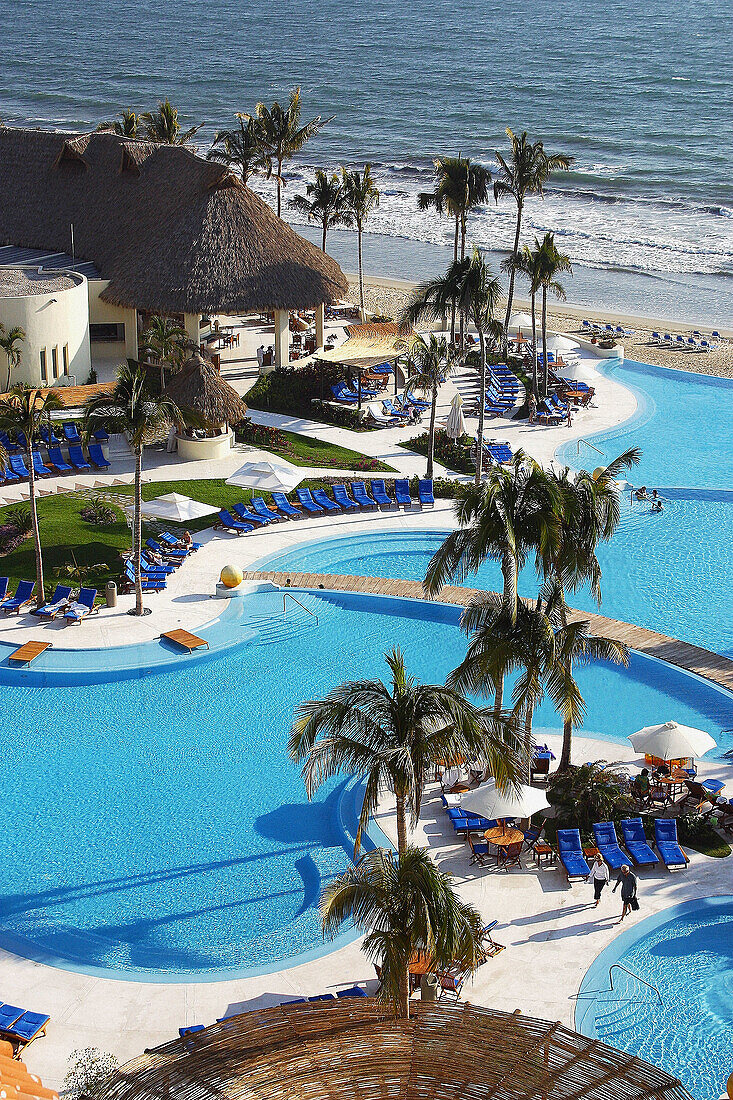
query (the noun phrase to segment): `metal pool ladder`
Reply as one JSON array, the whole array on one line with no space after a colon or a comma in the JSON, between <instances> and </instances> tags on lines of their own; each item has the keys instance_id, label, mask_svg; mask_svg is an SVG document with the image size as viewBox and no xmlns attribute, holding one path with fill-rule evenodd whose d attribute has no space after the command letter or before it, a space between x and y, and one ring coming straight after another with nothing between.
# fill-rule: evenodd
<instances>
[{"instance_id":1,"label":"metal pool ladder","mask_svg":"<svg viewBox=\"0 0 733 1100\"><path fill-rule=\"evenodd\" d=\"M611 985L606 989L585 990L581 993L575 994L575 998L584 997L588 995L609 992L615 992L613 977L613 970L618 969L623 971L630 976L645 985L656 993L660 1006L664 1003L659 990L657 986L647 981L638 974L622 964L616 962L609 967L608 976Z\"/></svg>"},{"instance_id":2,"label":"metal pool ladder","mask_svg":"<svg viewBox=\"0 0 733 1100\"><path fill-rule=\"evenodd\" d=\"M283 615L286 615L287 599L289 598L293 601L315 620L317 626L318 624L318 616L293 595L287 592L283 594Z\"/></svg>"},{"instance_id":3,"label":"metal pool ladder","mask_svg":"<svg viewBox=\"0 0 733 1100\"><path fill-rule=\"evenodd\" d=\"M586 445L601 455L605 457L605 452L589 442L589 441L583 438L578 438L576 445L576 454L580 454L580 444L582 443Z\"/></svg>"}]
</instances>

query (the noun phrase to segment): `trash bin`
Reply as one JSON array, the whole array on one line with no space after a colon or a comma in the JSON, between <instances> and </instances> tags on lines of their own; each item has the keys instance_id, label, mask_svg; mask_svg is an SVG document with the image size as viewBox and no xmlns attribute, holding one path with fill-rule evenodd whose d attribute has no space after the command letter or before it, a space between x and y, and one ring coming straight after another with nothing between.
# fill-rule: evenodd
<instances>
[{"instance_id":1,"label":"trash bin","mask_svg":"<svg viewBox=\"0 0 733 1100\"><path fill-rule=\"evenodd\" d=\"M109 581L106 586L106 605L109 609L117 606L117 586L115 582Z\"/></svg>"},{"instance_id":2,"label":"trash bin","mask_svg":"<svg viewBox=\"0 0 733 1100\"><path fill-rule=\"evenodd\" d=\"M420 994L421 1000L428 1001L437 1001L438 997L438 980L436 974L422 974L420 981Z\"/></svg>"}]
</instances>

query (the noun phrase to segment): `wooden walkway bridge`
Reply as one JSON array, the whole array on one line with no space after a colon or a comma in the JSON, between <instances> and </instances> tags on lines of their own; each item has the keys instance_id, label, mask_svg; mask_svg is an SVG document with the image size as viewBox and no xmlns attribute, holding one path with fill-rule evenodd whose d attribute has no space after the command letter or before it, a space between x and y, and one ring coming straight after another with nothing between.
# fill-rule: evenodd
<instances>
[{"instance_id":1,"label":"wooden walkway bridge","mask_svg":"<svg viewBox=\"0 0 733 1100\"><path fill-rule=\"evenodd\" d=\"M588 620L591 630L596 636L616 639L623 642L632 649L680 667L733 692L733 661L706 649L638 626L611 619L596 613L579 611L572 609L571 620ZM327 590L406 598L414 600L427 600L421 582L374 577L347 576L335 574L259 571L245 573L245 580L269 580L283 587ZM444 586L437 602L464 607L476 596L481 595L483 591L459 586Z\"/></svg>"}]
</instances>

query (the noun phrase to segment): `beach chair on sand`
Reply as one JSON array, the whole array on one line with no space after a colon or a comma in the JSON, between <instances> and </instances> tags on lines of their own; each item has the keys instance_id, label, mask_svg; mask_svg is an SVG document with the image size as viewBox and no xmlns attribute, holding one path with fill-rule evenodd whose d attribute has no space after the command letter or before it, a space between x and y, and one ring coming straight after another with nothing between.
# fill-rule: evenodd
<instances>
[{"instance_id":1,"label":"beach chair on sand","mask_svg":"<svg viewBox=\"0 0 733 1100\"><path fill-rule=\"evenodd\" d=\"M35 610L33 613L40 618L48 620L54 620L61 611L65 609L69 602L71 594L71 587L65 585L57 584L50 601L41 608Z\"/></svg>"},{"instance_id":2,"label":"beach chair on sand","mask_svg":"<svg viewBox=\"0 0 733 1100\"><path fill-rule=\"evenodd\" d=\"M94 605L98 590L89 588L81 587L77 600L69 605L64 612L64 618L69 624L78 623L87 618L95 610Z\"/></svg>"},{"instance_id":3,"label":"beach chair on sand","mask_svg":"<svg viewBox=\"0 0 733 1100\"><path fill-rule=\"evenodd\" d=\"M575 829L558 829L557 834L558 856L564 868L569 882L587 878L590 869L583 853L579 830Z\"/></svg>"},{"instance_id":4,"label":"beach chair on sand","mask_svg":"<svg viewBox=\"0 0 733 1100\"><path fill-rule=\"evenodd\" d=\"M0 605L0 609L5 613L18 613L23 607L32 602L35 585L35 581L21 580L18 584L14 597L4 600Z\"/></svg>"},{"instance_id":5,"label":"beach chair on sand","mask_svg":"<svg viewBox=\"0 0 733 1100\"><path fill-rule=\"evenodd\" d=\"M280 513L291 518L302 517L303 513L301 509L294 507L283 492L272 492L272 496L273 502Z\"/></svg>"},{"instance_id":6,"label":"beach chair on sand","mask_svg":"<svg viewBox=\"0 0 733 1100\"><path fill-rule=\"evenodd\" d=\"M640 817L620 820L620 826L624 840L624 845L629 854L634 865L645 866L655 866L659 861L647 842L642 822Z\"/></svg>"},{"instance_id":7,"label":"beach chair on sand","mask_svg":"<svg viewBox=\"0 0 733 1100\"><path fill-rule=\"evenodd\" d=\"M371 493L377 505L381 507L391 507L395 504L395 500L387 493L384 479L371 479L370 485L371 487Z\"/></svg>"},{"instance_id":8,"label":"beach chair on sand","mask_svg":"<svg viewBox=\"0 0 733 1100\"><path fill-rule=\"evenodd\" d=\"M623 866L627 863L627 859L619 846L615 829L613 822L605 822L603 823L594 823L592 827L598 849L605 860L612 869L616 870Z\"/></svg>"},{"instance_id":9,"label":"beach chair on sand","mask_svg":"<svg viewBox=\"0 0 733 1100\"><path fill-rule=\"evenodd\" d=\"M654 822L655 836L655 845L662 861L669 871L677 871L687 868L687 859L678 842L676 820L669 818L656 818Z\"/></svg>"}]
</instances>

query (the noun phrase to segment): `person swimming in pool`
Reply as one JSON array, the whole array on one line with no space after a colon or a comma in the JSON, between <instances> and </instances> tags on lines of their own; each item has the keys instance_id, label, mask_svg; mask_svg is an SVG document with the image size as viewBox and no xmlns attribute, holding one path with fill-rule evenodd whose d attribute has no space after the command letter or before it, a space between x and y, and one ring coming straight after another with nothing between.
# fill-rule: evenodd
<instances>
[{"instance_id":1,"label":"person swimming in pool","mask_svg":"<svg viewBox=\"0 0 733 1100\"><path fill-rule=\"evenodd\" d=\"M649 499L647 492L646 486L641 486L635 493L635 499L642 501Z\"/></svg>"},{"instance_id":2,"label":"person swimming in pool","mask_svg":"<svg viewBox=\"0 0 733 1100\"><path fill-rule=\"evenodd\" d=\"M652 490L651 505L651 512L663 512L663 505L662 500L658 493L656 489Z\"/></svg>"}]
</instances>

